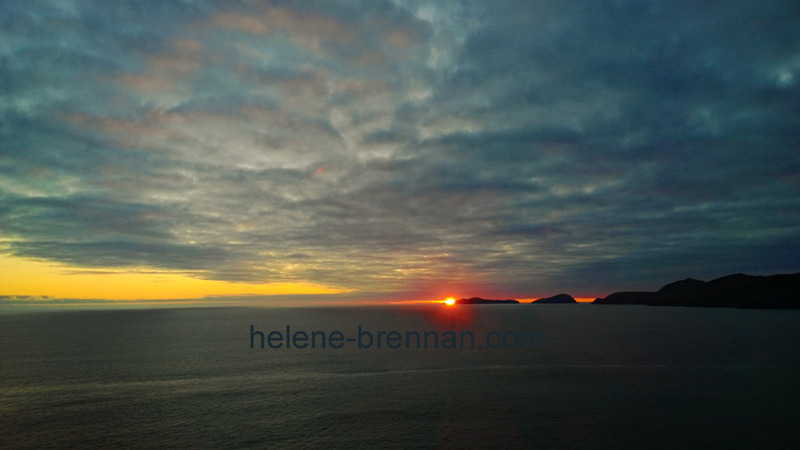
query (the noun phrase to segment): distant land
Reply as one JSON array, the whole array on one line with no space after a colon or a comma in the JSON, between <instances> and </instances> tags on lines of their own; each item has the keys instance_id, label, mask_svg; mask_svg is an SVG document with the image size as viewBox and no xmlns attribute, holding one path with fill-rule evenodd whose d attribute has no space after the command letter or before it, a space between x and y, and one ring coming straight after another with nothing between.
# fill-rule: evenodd
<instances>
[{"instance_id":1,"label":"distant land","mask_svg":"<svg viewBox=\"0 0 800 450\"><path fill-rule=\"evenodd\" d=\"M573 297L567 294L560 294L545 298L541 298L533 301L530 303L555 304L572 304L577 302Z\"/></svg>"},{"instance_id":2,"label":"distant land","mask_svg":"<svg viewBox=\"0 0 800 450\"><path fill-rule=\"evenodd\" d=\"M596 298L591 304L608 305L686 306L691 307L717 307L763 309L800 309L800 273L757 276L742 274L732 274L706 282L691 278L669 283L657 291L626 291L613 293L603 298ZM577 304L576 300L568 294L559 294L551 297L541 298L530 302L536 304ZM519 304L515 299L495 300L473 297L457 300L456 304Z\"/></svg>"},{"instance_id":3,"label":"distant land","mask_svg":"<svg viewBox=\"0 0 800 450\"><path fill-rule=\"evenodd\" d=\"M485 299L477 297L473 297L468 299L460 299L455 302L458 304L516 304L520 303L516 300L512 299L501 300L497 300Z\"/></svg>"},{"instance_id":4,"label":"distant land","mask_svg":"<svg viewBox=\"0 0 800 450\"><path fill-rule=\"evenodd\" d=\"M668 306L722 307L773 309L800 309L800 273L765 276L755 276L743 274L733 274L705 282L697 279L689 278L668 284L655 292L646 292L638 291L613 293L604 298L597 298L592 304Z\"/></svg>"}]
</instances>

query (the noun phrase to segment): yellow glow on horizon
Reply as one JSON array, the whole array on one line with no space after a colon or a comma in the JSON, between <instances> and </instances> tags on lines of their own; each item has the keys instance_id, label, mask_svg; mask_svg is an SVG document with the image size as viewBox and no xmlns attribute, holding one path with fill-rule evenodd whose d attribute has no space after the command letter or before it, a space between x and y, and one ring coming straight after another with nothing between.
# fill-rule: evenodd
<instances>
[{"instance_id":1,"label":"yellow glow on horizon","mask_svg":"<svg viewBox=\"0 0 800 450\"><path fill-rule=\"evenodd\" d=\"M305 282L290 282L255 284L196 278L184 273L142 268L136 269L102 269L74 267L63 264L34 260L0 254L0 295L17 296L44 296L58 298L86 299L129 300L191 299L212 296L264 295L321 294L334 294L352 291Z\"/></svg>"},{"instance_id":2,"label":"yellow glow on horizon","mask_svg":"<svg viewBox=\"0 0 800 450\"><path fill-rule=\"evenodd\" d=\"M454 305L456 301L453 297L448 297L450 298L445 299L444 303L449 306L450 306Z\"/></svg>"}]
</instances>

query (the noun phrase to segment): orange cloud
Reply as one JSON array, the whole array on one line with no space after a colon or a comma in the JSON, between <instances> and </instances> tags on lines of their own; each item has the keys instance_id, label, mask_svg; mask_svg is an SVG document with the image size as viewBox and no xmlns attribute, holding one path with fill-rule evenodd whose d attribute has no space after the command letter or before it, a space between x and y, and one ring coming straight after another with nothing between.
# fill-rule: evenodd
<instances>
[{"instance_id":1,"label":"orange cloud","mask_svg":"<svg viewBox=\"0 0 800 450\"><path fill-rule=\"evenodd\" d=\"M173 42L173 47L177 53L185 55L195 55L200 53L203 47L200 42L194 39L184 38L176 38Z\"/></svg>"},{"instance_id":2,"label":"orange cloud","mask_svg":"<svg viewBox=\"0 0 800 450\"><path fill-rule=\"evenodd\" d=\"M234 13L222 13L217 15L212 19L212 23L218 27L232 30L241 31L253 34L266 34L269 30L265 23L260 18L244 14Z\"/></svg>"},{"instance_id":3,"label":"orange cloud","mask_svg":"<svg viewBox=\"0 0 800 450\"><path fill-rule=\"evenodd\" d=\"M185 73L197 70L201 67L199 59L187 57L176 57L168 55L160 55L148 58L148 63L154 70L164 72Z\"/></svg>"},{"instance_id":4,"label":"orange cloud","mask_svg":"<svg viewBox=\"0 0 800 450\"><path fill-rule=\"evenodd\" d=\"M417 40L415 36L414 36L406 30L400 29L395 29L385 33L382 37L384 42L393 46L401 48L407 48L414 44Z\"/></svg>"},{"instance_id":5,"label":"orange cloud","mask_svg":"<svg viewBox=\"0 0 800 450\"><path fill-rule=\"evenodd\" d=\"M384 54L376 51L370 50L366 50L356 58L353 61L357 64L364 65L379 64L385 62L386 58Z\"/></svg>"},{"instance_id":6,"label":"orange cloud","mask_svg":"<svg viewBox=\"0 0 800 450\"><path fill-rule=\"evenodd\" d=\"M355 38L356 34L351 27L346 26L335 19L321 14L296 11L292 9L283 7L271 7L258 16L239 13L221 13L212 18L211 23L217 27L260 35L279 32L285 33L296 44L319 53L324 42L334 42L345 43L352 42Z\"/></svg>"},{"instance_id":7,"label":"orange cloud","mask_svg":"<svg viewBox=\"0 0 800 450\"><path fill-rule=\"evenodd\" d=\"M175 86L174 82L160 76L144 74L132 74L124 73L116 76L116 81L122 86L146 93L159 93L173 90Z\"/></svg>"},{"instance_id":8,"label":"orange cloud","mask_svg":"<svg viewBox=\"0 0 800 450\"><path fill-rule=\"evenodd\" d=\"M174 50L170 53L151 55L147 60L152 72L140 74L124 73L117 75L116 80L120 85L145 93L161 93L171 91L176 88L175 77L200 69L202 65L201 55L203 47L198 40L184 38L178 38L171 42Z\"/></svg>"},{"instance_id":9,"label":"orange cloud","mask_svg":"<svg viewBox=\"0 0 800 450\"><path fill-rule=\"evenodd\" d=\"M386 82L382 80L359 80L354 79L350 80L343 80L338 82L335 89L339 92L360 96L374 95L388 91L388 86Z\"/></svg>"},{"instance_id":10,"label":"orange cloud","mask_svg":"<svg viewBox=\"0 0 800 450\"><path fill-rule=\"evenodd\" d=\"M119 145L125 148L134 148L146 144L153 147L156 142L162 142L170 138L176 137L173 133L152 121L147 120L143 121L123 118L112 118L92 116L83 114L72 114L61 116L63 120L74 125L95 130L108 135Z\"/></svg>"}]
</instances>

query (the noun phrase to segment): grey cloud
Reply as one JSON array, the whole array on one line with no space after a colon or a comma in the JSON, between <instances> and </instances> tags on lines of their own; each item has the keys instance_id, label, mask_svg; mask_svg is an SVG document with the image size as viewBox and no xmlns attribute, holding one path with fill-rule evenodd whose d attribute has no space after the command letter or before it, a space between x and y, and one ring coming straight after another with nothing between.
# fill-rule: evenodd
<instances>
[{"instance_id":1,"label":"grey cloud","mask_svg":"<svg viewBox=\"0 0 800 450\"><path fill-rule=\"evenodd\" d=\"M483 132L479 133L454 133L421 143L421 145L451 150L454 154L459 156L494 162L530 162L542 159L542 153L548 152L548 146L573 146L579 143L581 139L580 134L568 129L550 129L545 127L537 129L534 128Z\"/></svg>"},{"instance_id":2,"label":"grey cloud","mask_svg":"<svg viewBox=\"0 0 800 450\"><path fill-rule=\"evenodd\" d=\"M0 123L0 226L11 253L93 267L144 266L190 271L196 276L239 281L307 281L401 295L423 286L473 279L500 295L525 296L553 289L612 290L624 282L641 289L684 276L711 277L730 271L798 271L796 214L800 189L797 178L800 80L800 30L790 19L798 7L792 2L741 2L724 6L693 2L506 2L367 3L304 2L288 5L298 18L324 17L352 30L360 39L322 42L320 52L298 50L287 36L262 35L208 24L218 13L263 13L223 2L159 3L157 15L133 1L112 9L102 2L75 11L47 12L44 5L3 5ZM203 54L197 70L157 72L149 58L176 55L175 38L196 38ZM125 84L120 74L142 77Z\"/></svg>"}]
</instances>

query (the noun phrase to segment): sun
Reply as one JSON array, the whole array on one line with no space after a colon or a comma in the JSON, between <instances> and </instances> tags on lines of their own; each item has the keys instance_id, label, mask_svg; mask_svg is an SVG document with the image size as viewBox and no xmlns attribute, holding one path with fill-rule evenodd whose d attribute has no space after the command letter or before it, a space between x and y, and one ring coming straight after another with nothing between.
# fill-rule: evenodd
<instances>
[{"instance_id":1,"label":"sun","mask_svg":"<svg viewBox=\"0 0 800 450\"><path fill-rule=\"evenodd\" d=\"M454 298L450 297L446 299L445 298L444 303L449 306L450 306L454 305L456 301Z\"/></svg>"}]
</instances>

